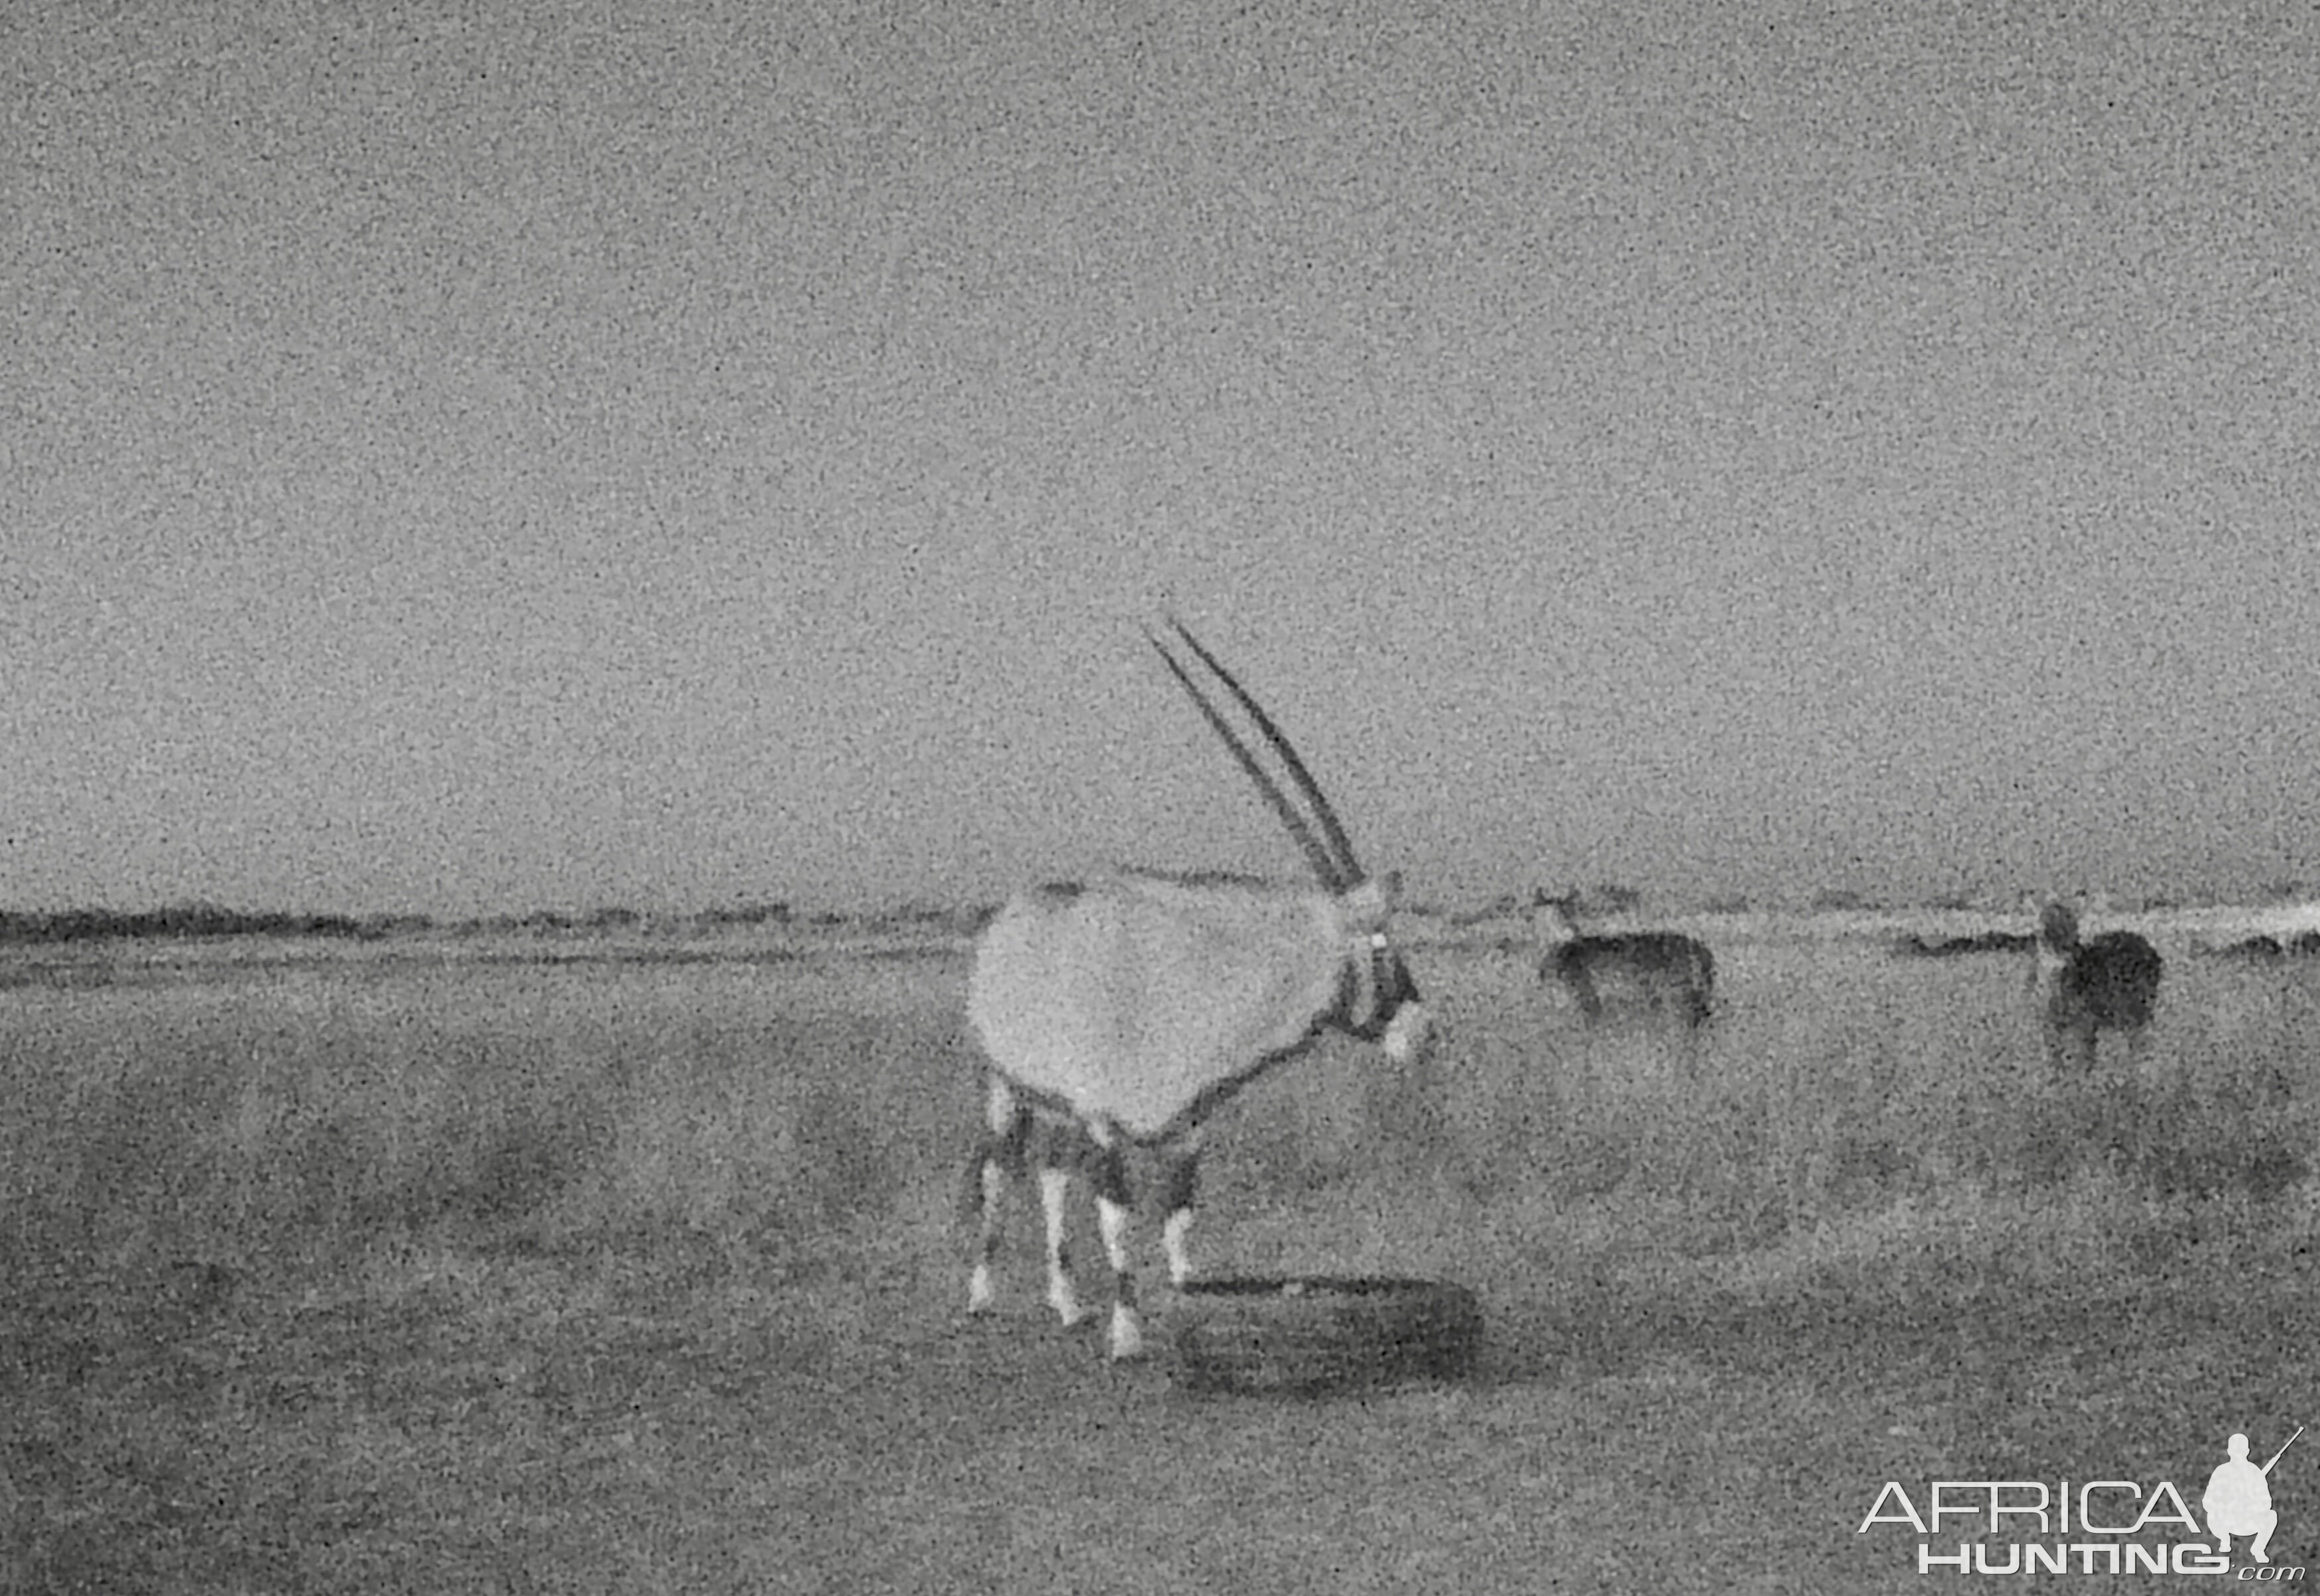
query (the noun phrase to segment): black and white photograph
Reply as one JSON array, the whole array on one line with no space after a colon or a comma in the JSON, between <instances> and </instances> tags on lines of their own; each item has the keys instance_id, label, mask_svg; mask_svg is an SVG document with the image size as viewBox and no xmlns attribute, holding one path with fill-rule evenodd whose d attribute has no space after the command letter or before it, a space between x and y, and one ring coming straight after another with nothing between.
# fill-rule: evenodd
<instances>
[{"instance_id":1,"label":"black and white photograph","mask_svg":"<svg viewBox=\"0 0 2320 1596\"><path fill-rule=\"evenodd\" d=\"M2320 8L2304 1L1450 6L1397 0L59 2L0 26L0 1591L34 1596L563 1596L566 1593L1871 1592L2030 1578L2087 1591L2302 1582L2319 1557L2320 973Z\"/></svg>"}]
</instances>

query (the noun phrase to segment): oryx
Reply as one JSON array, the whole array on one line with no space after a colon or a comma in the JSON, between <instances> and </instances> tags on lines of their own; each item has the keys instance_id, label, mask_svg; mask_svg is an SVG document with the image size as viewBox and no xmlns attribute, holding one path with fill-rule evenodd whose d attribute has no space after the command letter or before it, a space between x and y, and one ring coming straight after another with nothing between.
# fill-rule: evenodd
<instances>
[{"instance_id":1,"label":"oryx","mask_svg":"<svg viewBox=\"0 0 2320 1596\"><path fill-rule=\"evenodd\" d=\"M981 1218L981 1245L970 1282L970 1311L988 1309L1007 1175L1036 1167L1046 1221L1048 1301L1066 1325L1083 1318L1065 1254L1065 1199L1073 1169L1089 1172L1113 1280L1110 1356L1128 1358L1142 1352L1128 1233L1133 1202L1125 1158L1130 1146L1152 1150L1160 1161L1165 1247L1173 1284L1183 1285L1201 1126L1219 1105L1265 1070L1302 1052L1327 1029L1380 1042L1400 1063L1419 1058L1430 1029L1417 987L1389 935L1397 881L1366 876L1332 808L1282 732L1234 677L1177 621L1174 631L1240 707L1305 803L1302 814L1165 641L1147 631L1148 639L1304 851L1318 884L1306 887L1124 870L1085 886L1038 888L1013 898L980 936L968 989L967 1015L987 1060L986 1136L968 1175Z\"/></svg>"},{"instance_id":2,"label":"oryx","mask_svg":"<svg viewBox=\"0 0 2320 1596\"><path fill-rule=\"evenodd\" d=\"M2030 989L2042 999L2042 1019L2050 1066L2058 1070L2074 1054L2080 1069L2092 1070L2096 1057L2098 1031L2107 1029L2125 1033L2131 1052L2139 1051L2152 1017L2164 962L2147 939L2131 931L2115 930L2081 941L2078 911L2060 901L2041 902L2034 896L2025 901L2036 923L2035 958L2030 975Z\"/></svg>"},{"instance_id":3,"label":"oryx","mask_svg":"<svg viewBox=\"0 0 2320 1596\"><path fill-rule=\"evenodd\" d=\"M1569 912L1569 900L1541 898L1534 912L1534 929L1545 948L1539 965L1540 979L1561 983L1573 996L1590 1024L1600 1022L1606 1011L1605 993L1673 1017L1687 1027L1698 1028L1711 1013L1715 970L1713 956L1703 941L1681 933L1657 930L1593 936L1581 932Z\"/></svg>"}]
</instances>

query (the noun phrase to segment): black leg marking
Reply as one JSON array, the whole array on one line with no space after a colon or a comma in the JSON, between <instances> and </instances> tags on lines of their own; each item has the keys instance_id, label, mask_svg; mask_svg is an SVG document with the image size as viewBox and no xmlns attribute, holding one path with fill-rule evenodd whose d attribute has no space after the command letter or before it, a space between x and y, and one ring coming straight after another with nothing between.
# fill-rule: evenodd
<instances>
[{"instance_id":1,"label":"black leg marking","mask_svg":"<svg viewBox=\"0 0 2320 1596\"><path fill-rule=\"evenodd\" d=\"M1169 1156L1164 1163L1161 1191L1164 1212L1171 1215L1192 1209L1196 1193L1199 1153L1195 1150Z\"/></svg>"},{"instance_id":2,"label":"black leg marking","mask_svg":"<svg viewBox=\"0 0 2320 1596\"><path fill-rule=\"evenodd\" d=\"M1133 1194L1128 1174L1126 1148L1116 1139L1110 1146L1099 1147L1094 1154L1092 1181L1099 1202L1113 1205L1119 1224L1124 1228L1134 1211ZM1113 1274L1115 1308L1132 1310L1137 1306L1133 1263L1124 1235L1108 1235L1106 1238Z\"/></svg>"},{"instance_id":3,"label":"black leg marking","mask_svg":"<svg viewBox=\"0 0 2320 1596\"><path fill-rule=\"evenodd\" d=\"M1132 1189L1128 1177L1125 1148L1117 1144L1094 1150L1092 1175L1097 1196L1125 1207L1132 1205Z\"/></svg>"}]
</instances>

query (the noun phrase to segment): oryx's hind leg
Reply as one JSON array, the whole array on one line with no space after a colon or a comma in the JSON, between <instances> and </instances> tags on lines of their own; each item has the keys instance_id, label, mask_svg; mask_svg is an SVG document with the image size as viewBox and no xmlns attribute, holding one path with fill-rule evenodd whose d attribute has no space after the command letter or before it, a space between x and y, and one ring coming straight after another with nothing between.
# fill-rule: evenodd
<instances>
[{"instance_id":1,"label":"oryx's hind leg","mask_svg":"<svg viewBox=\"0 0 2320 1596\"><path fill-rule=\"evenodd\" d=\"M1110 1356L1116 1361L1141 1357L1145 1350L1138 1318L1131 1238L1133 1197L1127 1169L1126 1149L1116 1129L1091 1126L1097 1146L1092 1169L1099 1223L1112 1273L1113 1298L1110 1333Z\"/></svg>"},{"instance_id":2,"label":"oryx's hind leg","mask_svg":"<svg viewBox=\"0 0 2320 1596\"><path fill-rule=\"evenodd\" d=\"M967 1173L968 1200L980 1222L975 1262L970 1277L968 1310L972 1313L987 1312L994 1301L993 1268L1001 1237L1002 1209L1009 1175L1023 1175L1034 1119L1029 1105L1021 1103L1003 1081L993 1075L988 1084L984 1135Z\"/></svg>"}]
</instances>

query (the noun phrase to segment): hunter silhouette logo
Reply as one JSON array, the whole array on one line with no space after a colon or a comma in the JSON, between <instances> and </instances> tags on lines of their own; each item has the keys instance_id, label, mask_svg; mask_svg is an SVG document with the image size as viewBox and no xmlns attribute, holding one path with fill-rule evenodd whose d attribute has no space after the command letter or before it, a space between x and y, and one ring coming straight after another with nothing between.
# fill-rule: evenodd
<instances>
[{"instance_id":1,"label":"hunter silhouette logo","mask_svg":"<svg viewBox=\"0 0 2320 1596\"><path fill-rule=\"evenodd\" d=\"M2228 1555L2233 1536L2253 1537L2247 1554L2258 1564L2269 1564L2267 1547L2279 1519L2271 1506L2267 1475L2304 1428L2302 1425L2261 1468L2247 1460L2249 1442L2245 1434L2233 1433L2226 1442L2227 1459L2212 1472L2202 1499L2202 1505L2216 1553Z\"/></svg>"}]
</instances>

